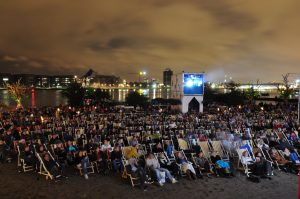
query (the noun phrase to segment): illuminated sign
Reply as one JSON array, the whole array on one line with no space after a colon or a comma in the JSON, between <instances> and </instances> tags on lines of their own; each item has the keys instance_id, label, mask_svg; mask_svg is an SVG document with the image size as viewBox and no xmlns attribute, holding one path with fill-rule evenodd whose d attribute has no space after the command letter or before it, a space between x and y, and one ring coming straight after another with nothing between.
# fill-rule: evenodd
<instances>
[{"instance_id":1,"label":"illuminated sign","mask_svg":"<svg viewBox=\"0 0 300 199\"><path fill-rule=\"evenodd\" d=\"M204 91L204 77L203 73L184 73L183 76L183 94L186 95L203 95Z\"/></svg>"}]
</instances>

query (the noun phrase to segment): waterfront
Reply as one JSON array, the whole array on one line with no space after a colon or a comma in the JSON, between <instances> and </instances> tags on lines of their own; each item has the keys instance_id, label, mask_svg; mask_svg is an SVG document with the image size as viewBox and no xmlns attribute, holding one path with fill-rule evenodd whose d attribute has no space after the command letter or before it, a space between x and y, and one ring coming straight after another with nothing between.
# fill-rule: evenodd
<instances>
[{"instance_id":1,"label":"waterfront","mask_svg":"<svg viewBox=\"0 0 300 199\"><path fill-rule=\"evenodd\" d=\"M64 90L41 89L37 89L35 92L35 102L37 107L48 106L53 106L66 105L67 103L67 99L63 96L62 91ZM143 89L145 90L141 90L145 95L151 99L160 98L170 98L170 90L156 89ZM112 89L108 90L113 100L121 102L125 101L127 94L131 91L128 89ZM14 106L15 104L14 102L9 95L7 90L0 90L0 104L7 106ZM22 103L24 107L30 107L31 105L31 96L29 95L24 98L24 99Z\"/></svg>"}]
</instances>

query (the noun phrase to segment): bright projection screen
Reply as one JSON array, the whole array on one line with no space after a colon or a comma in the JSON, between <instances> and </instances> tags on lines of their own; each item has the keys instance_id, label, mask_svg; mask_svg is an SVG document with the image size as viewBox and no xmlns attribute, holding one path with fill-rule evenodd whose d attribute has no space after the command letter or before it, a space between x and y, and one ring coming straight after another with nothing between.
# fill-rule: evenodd
<instances>
[{"instance_id":1,"label":"bright projection screen","mask_svg":"<svg viewBox=\"0 0 300 199\"><path fill-rule=\"evenodd\" d=\"M204 89L204 74L202 73L183 73L183 94L186 95L203 95Z\"/></svg>"}]
</instances>

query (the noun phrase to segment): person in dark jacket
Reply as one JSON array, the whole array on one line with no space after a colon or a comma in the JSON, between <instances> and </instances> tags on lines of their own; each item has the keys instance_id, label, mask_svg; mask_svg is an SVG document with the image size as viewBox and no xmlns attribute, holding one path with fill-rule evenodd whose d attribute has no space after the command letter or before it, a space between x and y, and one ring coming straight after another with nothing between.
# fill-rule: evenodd
<instances>
[{"instance_id":1,"label":"person in dark jacket","mask_svg":"<svg viewBox=\"0 0 300 199\"><path fill-rule=\"evenodd\" d=\"M6 161L7 159L8 146L6 144L1 138L0 140L0 160L2 163Z\"/></svg>"},{"instance_id":2,"label":"person in dark jacket","mask_svg":"<svg viewBox=\"0 0 300 199\"><path fill-rule=\"evenodd\" d=\"M55 178L59 178L60 176L59 168L55 161L51 159L48 153L47 152L44 156L44 157L43 161L46 168L54 177Z\"/></svg>"},{"instance_id":3,"label":"person in dark jacket","mask_svg":"<svg viewBox=\"0 0 300 199\"><path fill-rule=\"evenodd\" d=\"M122 157L122 153L120 148L119 146L115 146L112 152L111 153L111 159L114 170L118 172L119 170L123 171Z\"/></svg>"}]
</instances>

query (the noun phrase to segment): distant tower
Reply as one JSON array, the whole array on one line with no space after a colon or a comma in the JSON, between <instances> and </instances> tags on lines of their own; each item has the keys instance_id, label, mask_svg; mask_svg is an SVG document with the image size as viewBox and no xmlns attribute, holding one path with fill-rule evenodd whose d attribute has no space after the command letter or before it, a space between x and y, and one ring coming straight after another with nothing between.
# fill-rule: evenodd
<instances>
[{"instance_id":1,"label":"distant tower","mask_svg":"<svg viewBox=\"0 0 300 199\"><path fill-rule=\"evenodd\" d=\"M164 72L163 70L163 82L164 86L171 87L173 72L173 71L168 68L167 69L166 68Z\"/></svg>"}]
</instances>

